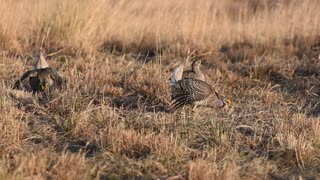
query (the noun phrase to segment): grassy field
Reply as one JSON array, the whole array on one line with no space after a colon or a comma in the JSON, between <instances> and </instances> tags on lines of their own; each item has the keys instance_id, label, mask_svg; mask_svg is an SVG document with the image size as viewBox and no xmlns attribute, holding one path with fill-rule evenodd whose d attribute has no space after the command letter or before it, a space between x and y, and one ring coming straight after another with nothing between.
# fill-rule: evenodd
<instances>
[{"instance_id":1,"label":"grassy field","mask_svg":"<svg viewBox=\"0 0 320 180\"><path fill-rule=\"evenodd\" d=\"M318 59L320 52L320 2L316 0L301 1L297 0L233 0L220 1L196 0L171 1L141 0L132 1L126 0L67 0L63 1L49 0L0 0L0 155L0 179L211 179L320 179L320 63ZM202 68L208 81L223 97L232 99L232 105L224 109L199 107L194 113L189 106L172 113L167 113L163 110L170 106L170 90L168 78L183 59L189 56L193 59L203 59ZM25 71L31 69L35 61L35 57L42 44L48 63L67 79L67 87L62 91L54 91L49 104L26 91L12 90L12 85Z\"/></svg>"}]
</instances>

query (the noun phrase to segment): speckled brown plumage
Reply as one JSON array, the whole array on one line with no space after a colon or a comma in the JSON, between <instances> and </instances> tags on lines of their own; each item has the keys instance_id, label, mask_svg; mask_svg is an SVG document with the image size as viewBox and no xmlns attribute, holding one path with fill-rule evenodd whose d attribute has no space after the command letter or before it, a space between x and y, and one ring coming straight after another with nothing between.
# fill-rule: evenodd
<instances>
[{"instance_id":1,"label":"speckled brown plumage","mask_svg":"<svg viewBox=\"0 0 320 180\"><path fill-rule=\"evenodd\" d=\"M197 79L187 78L186 78L179 81L177 81L175 86L174 87L175 96L173 97L173 101L171 107L170 112L172 112L178 109L183 106L188 105L194 105L193 109L195 109L200 101L206 100L211 98L211 97L215 95L218 101L218 107L222 108L231 104L231 100L229 99L221 99L216 91L207 83L203 81Z\"/></svg>"},{"instance_id":2,"label":"speckled brown plumage","mask_svg":"<svg viewBox=\"0 0 320 180\"><path fill-rule=\"evenodd\" d=\"M32 90L33 94L36 93L41 92L45 92L50 88L54 86L55 87L61 87L65 82L60 76L54 69L47 67L49 68L44 68L40 69L30 70L24 73L19 80L16 81L13 87L15 89L21 89L21 83L29 77L29 84Z\"/></svg>"},{"instance_id":3,"label":"speckled brown plumage","mask_svg":"<svg viewBox=\"0 0 320 180\"><path fill-rule=\"evenodd\" d=\"M203 81L205 81L205 76L201 70L200 69L201 64L201 60L196 60L194 61L193 61L192 65L192 69L190 70L184 71L182 77L183 78L188 78L197 79Z\"/></svg>"},{"instance_id":4,"label":"speckled brown plumage","mask_svg":"<svg viewBox=\"0 0 320 180\"><path fill-rule=\"evenodd\" d=\"M211 96L215 92L209 84L203 81L196 79L188 78L186 78L176 82L176 84L174 88L175 95L173 97L173 101L171 109L171 111L174 111L179 108L183 106L195 103L195 102L204 100Z\"/></svg>"}]
</instances>

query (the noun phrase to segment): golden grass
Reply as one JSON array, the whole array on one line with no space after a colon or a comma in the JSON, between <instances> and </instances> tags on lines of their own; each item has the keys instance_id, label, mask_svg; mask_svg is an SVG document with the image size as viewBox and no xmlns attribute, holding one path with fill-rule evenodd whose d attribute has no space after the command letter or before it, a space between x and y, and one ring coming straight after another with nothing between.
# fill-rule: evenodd
<instances>
[{"instance_id":1,"label":"golden grass","mask_svg":"<svg viewBox=\"0 0 320 180\"><path fill-rule=\"evenodd\" d=\"M275 0L256 1L252 0L226 1L187 0L183 1L142 1L115 0L77 1L31 0L10 1L0 0L0 115L0 179L158 179L239 179L320 178L320 139L319 72L318 51L315 45L320 42L319 3L315 0L300 1L290 0L279 2ZM203 58L203 70L209 81L221 95L232 99L233 105L225 109L200 107L196 112L191 112L189 106L171 114L164 112L170 103L170 92L168 78L181 59L187 55L188 49L195 52L191 58ZM47 55L48 63L67 79L67 86L65 90L53 93L49 103L32 96L30 92L11 90L15 80L34 63L34 54L43 43Z\"/></svg>"},{"instance_id":2,"label":"golden grass","mask_svg":"<svg viewBox=\"0 0 320 180\"><path fill-rule=\"evenodd\" d=\"M298 41L297 36L304 39L302 43L306 43L317 37L320 27L318 10L319 2L312 0L302 2L294 0L281 3L271 0L262 1L260 4L253 0L244 0L236 2L230 1L209 1L204 0L198 1L190 0L173 2L169 0L163 1L128 1L124 0L119 2L111 0L101 1L80 1L70 0L61 2L49 1L44 2L37 0L29 1L24 0L12 2L1 1L1 9L2 14L0 28L1 46L6 49L26 53L39 46L44 35L48 35L45 44L47 49L57 49L64 48L68 50L73 49L78 53L94 51L103 44L111 46L138 48L165 48L169 46L176 51L180 51L187 47L199 49L206 51L214 50L224 43L248 40L257 44L263 44L271 46L281 44L283 40L292 41Z\"/></svg>"}]
</instances>

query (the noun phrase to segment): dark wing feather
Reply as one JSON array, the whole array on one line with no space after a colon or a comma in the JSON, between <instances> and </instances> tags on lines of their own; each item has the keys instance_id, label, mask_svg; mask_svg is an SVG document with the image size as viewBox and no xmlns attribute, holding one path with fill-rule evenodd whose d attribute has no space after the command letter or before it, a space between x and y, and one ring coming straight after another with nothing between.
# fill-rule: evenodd
<instances>
[{"instance_id":1,"label":"dark wing feather","mask_svg":"<svg viewBox=\"0 0 320 180\"><path fill-rule=\"evenodd\" d=\"M21 76L21 78L14 83L13 89L20 89L21 87L21 82L22 82L30 76L38 72L35 70L30 70L26 72Z\"/></svg>"},{"instance_id":2,"label":"dark wing feather","mask_svg":"<svg viewBox=\"0 0 320 180\"><path fill-rule=\"evenodd\" d=\"M30 83L35 87L37 87L37 84L39 84L39 80L45 81L46 78L51 78L56 86L62 86L65 82L57 72L53 69L49 67L48 68L44 68L40 69L30 70L24 73L19 80L16 81L13 87L13 89L20 89L21 87L21 82L22 82L26 79L32 75L36 77L29 79L29 84ZM30 82L31 79L32 82ZM44 83L46 82L41 82Z\"/></svg>"},{"instance_id":3,"label":"dark wing feather","mask_svg":"<svg viewBox=\"0 0 320 180\"><path fill-rule=\"evenodd\" d=\"M193 104L191 103L195 102L193 98L191 96L187 95L183 96L180 96L174 99L174 102L173 100L171 111L174 111L186 105Z\"/></svg>"},{"instance_id":4,"label":"dark wing feather","mask_svg":"<svg viewBox=\"0 0 320 180\"><path fill-rule=\"evenodd\" d=\"M30 77L29 78L29 83L31 88L33 92L38 92L43 90L41 87L41 80L37 77L32 76Z\"/></svg>"}]
</instances>

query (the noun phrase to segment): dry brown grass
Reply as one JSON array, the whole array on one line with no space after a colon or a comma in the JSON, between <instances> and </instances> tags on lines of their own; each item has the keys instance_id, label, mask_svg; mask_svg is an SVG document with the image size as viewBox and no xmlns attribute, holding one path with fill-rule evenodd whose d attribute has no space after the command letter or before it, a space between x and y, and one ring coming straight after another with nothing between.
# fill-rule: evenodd
<instances>
[{"instance_id":1,"label":"dry brown grass","mask_svg":"<svg viewBox=\"0 0 320 180\"><path fill-rule=\"evenodd\" d=\"M10 1L0 0L0 96L0 179L172 179L261 179L320 178L320 127L319 82L320 78L317 46L320 42L320 3L315 0L300 1L296 0L278 1L274 0L258 1L253 0L227 1L188 0L184 1L147 1L107 0L87 1L66 0L60 2L52 0L31 0ZM225 109L200 107L197 112L191 112L189 106L172 114L164 112L170 103L169 77L181 58L186 57L188 48L194 52L193 58L203 58L203 70L213 86L221 94L233 100L233 105ZM45 36L44 45L49 65L59 69L59 73L67 79L67 88L61 92L53 92L50 103L32 96L30 92L11 90L12 83L35 62L33 57Z\"/></svg>"}]
</instances>

